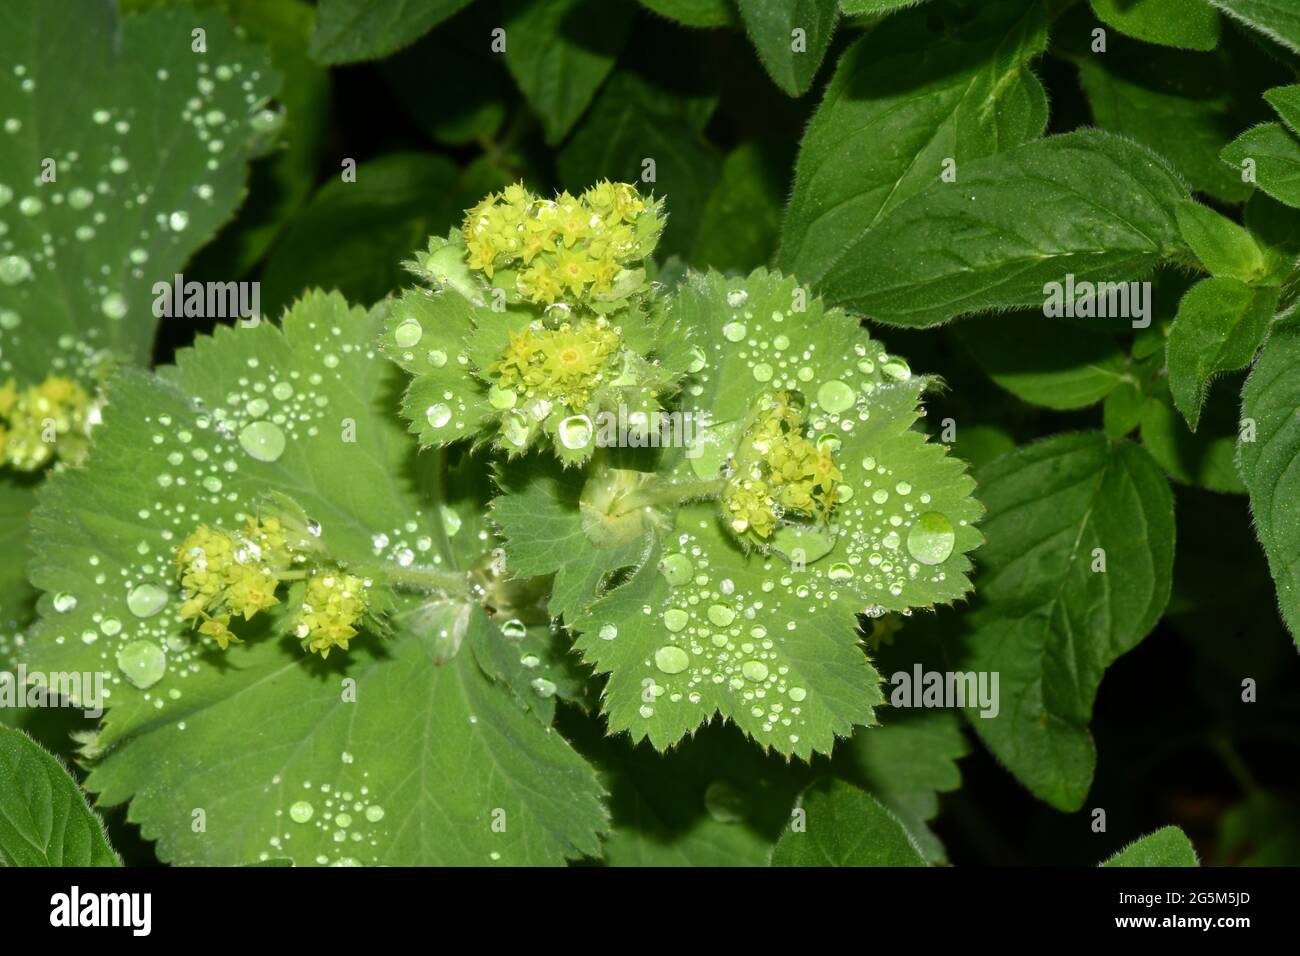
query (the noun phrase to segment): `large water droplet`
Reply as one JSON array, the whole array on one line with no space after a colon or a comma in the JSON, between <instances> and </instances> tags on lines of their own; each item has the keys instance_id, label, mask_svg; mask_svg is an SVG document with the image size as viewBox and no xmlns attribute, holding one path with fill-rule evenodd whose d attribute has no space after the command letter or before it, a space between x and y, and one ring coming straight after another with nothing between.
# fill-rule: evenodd
<instances>
[{"instance_id":1,"label":"large water droplet","mask_svg":"<svg viewBox=\"0 0 1300 956\"><path fill-rule=\"evenodd\" d=\"M531 682L531 687L540 697L547 698L554 696L557 689L555 683L545 678L538 677Z\"/></svg>"},{"instance_id":2,"label":"large water droplet","mask_svg":"<svg viewBox=\"0 0 1300 956\"><path fill-rule=\"evenodd\" d=\"M129 682L141 689L146 689L157 683L166 673L166 656L164 650L157 644L142 640L129 643L118 652L117 659L118 667Z\"/></svg>"},{"instance_id":3,"label":"large water droplet","mask_svg":"<svg viewBox=\"0 0 1300 956\"><path fill-rule=\"evenodd\" d=\"M841 412L849 408L854 404L855 396L853 389L845 382L835 380L824 383L819 389L817 395L817 402L826 412L834 414Z\"/></svg>"},{"instance_id":4,"label":"large water droplet","mask_svg":"<svg viewBox=\"0 0 1300 956\"><path fill-rule=\"evenodd\" d=\"M767 665L760 661L756 660L751 660L744 663L741 668L743 676L747 679L754 682L760 682L766 679L769 673Z\"/></svg>"},{"instance_id":5,"label":"large water droplet","mask_svg":"<svg viewBox=\"0 0 1300 956\"><path fill-rule=\"evenodd\" d=\"M685 554L675 553L667 556L660 562L660 570L669 585L674 586L684 585L690 581L693 573L693 566L691 561Z\"/></svg>"},{"instance_id":6,"label":"large water droplet","mask_svg":"<svg viewBox=\"0 0 1300 956\"><path fill-rule=\"evenodd\" d=\"M451 420L452 414L451 408L446 403L438 403L428 408L426 412L426 416L430 426L436 429L444 427Z\"/></svg>"},{"instance_id":7,"label":"large water droplet","mask_svg":"<svg viewBox=\"0 0 1300 956\"><path fill-rule=\"evenodd\" d=\"M654 657L655 663L659 670L666 674L677 674L685 670L689 664L689 657L685 651L678 647L670 645L666 645L657 650Z\"/></svg>"},{"instance_id":8,"label":"large water droplet","mask_svg":"<svg viewBox=\"0 0 1300 956\"><path fill-rule=\"evenodd\" d=\"M308 822L314 814L314 808L308 801L298 801L291 806L289 810L290 818L295 822L301 824Z\"/></svg>"},{"instance_id":9,"label":"large water droplet","mask_svg":"<svg viewBox=\"0 0 1300 956\"><path fill-rule=\"evenodd\" d=\"M143 583L132 590L127 599L127 605L132 614L140 618L145 618L155 615L166 606L169 595L167 590L155 583Z\"/></svg>"},{"instance_id":10,"label":"large water droplet","mask_svg":"<svg viewBox=\"0 0 1300 956\"><path fill-rule=\"evenodd\" d=\"M723 627L730 625L735 617L735 611L730 607L720 604L715 604L708 607L707 615L710 621L716 626Z\"/></svg>"},{"instance_id":11,"label":"large water droplet","mask_svg":"<svg viewBox=\"0 0 1300 956\"><path fill-rule=\"evenodd\" d=\"M576 415L563 419L559 425L559 434L561 441L565 447L571 450L585 449L591 441L593 430L591 419L584 415Z\"/></svg>"},{"instance_id":12,"label":"large water droplet","mask_svg":"<svg viewBox=\"0 0 1300 956\"><path fill-rule=\"evenodd\" d=\"M407 318L399 323L394 332L394 340L399 347L408 348L415 346L422 339L423 329L419 321L414 318Z\"/></svg>"},{"instance_id":13,"label":"large water droplet","mask_svg":"<svg viewBox=\"0 0 1300 956\"><path fill-rule=\"evenodd\" d=\"M7 285L15 285L29 278L32 273L31 265L27 259L21 256L10 255L0 258L0 281Z\"/></svg>"},{"instance_id":14,"label":"large water droplet","mask_svg":"<svg viewBox=\"0 0 1300 956\"><path fill-rule=\"evenodd\" d=\"M603 640L609 641L613 640L617 637L618 631L615 625L606 623L599 628L599 637Z\"/></svg>"},{"instance_id":15,"label":"large water droplet","mask_svg":"<svg viewBox=\"0 0 1300 956\"><path fill-rule=\"evenodd\" d=\"M77 604L77 600L75 596L67 592L61 592L56 594L53 600L53 606L55 610L61 613L65 613L76 608Z\"/></svg>"},{"instance_id":16,"label":"large water droplet","mask_svg":"<svg viewBox=\"0 0 1300 956\"><path fill-rule=\"evenodd\" d=\"M286 443L285 435L277 425L268 421L258 421L245 426L240 432L238 438L241 447L252 457L260 461L271 462L276 461L283 453Z\"/></svg>"},{"instance_id":17,"label":"large water droplet","mask_svg":"<svg viewBox=\"0 0 1300 956\"><path fill-rule=\"evenodd\" d=\"M744 323L733 321L723 325L722 331L725 338L732 342L736 342L742 340L747 333L747 329Z\"/></svg>"},{"instance_id":18,"label":"large water droplet","mask_svg":"<svg viewBox=\"0 0 1300 956\"><path fill-rule=\"evenodd\" d=\"M908 551L921 563L929 565L937 565L946 560L952 553L955 542L955 534L952 524L946 516L937 512L929 512L919 516L909 531L906 542Z\"/></svg>"},{"instance_id":19,"label":"large water droplet","mask_svg":"<svg viewBox=\"0 0 1300 956\"><path fill-rule=\"evenodd\" d=\"M679 632L688 624L689 616L686 611L678 608L671 608L664 612L663 617L664 625L669 631Z\"/></svg>"}]
</instances>

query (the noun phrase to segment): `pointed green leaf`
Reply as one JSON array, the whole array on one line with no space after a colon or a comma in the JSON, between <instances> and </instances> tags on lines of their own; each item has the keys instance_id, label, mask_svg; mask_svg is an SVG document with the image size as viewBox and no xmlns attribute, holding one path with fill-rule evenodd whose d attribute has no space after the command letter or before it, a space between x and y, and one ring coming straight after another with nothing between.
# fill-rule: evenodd
<instances>
[{"instance_id":1,"label":"pointed green leaf","mask_svg":"<svg viewBox=\"0 0 1300 956\"><path fill-rule=\"evenodd\" d=\"M840 0L841 10L847 15L870 15L888 13L906 7L925 2L927 0Z\"/></svg>"},{"instance_id":2,"label":"pointed green leaf","mask_svg":"<svg viewBox=\"0 0 1300 956\"><path fill-rule=\"evenodd\" d=\"M692 27L709 27L733 25L736 21L736 14L730 0L638 0L642 5L656 13Z\"/></svg>"},{"instance_id":3,"label":"pointed green leaf","mask_svg":"<svg viewBox=\"0 0 1300 956\"><path fill-rule=\"evenodd\" d=\"M1140 425L1140 439L1151 455L1170 477L1181 483L1227 493L1242 493L1245 489L1235 466L1237 427L1234 407L1227 394L1213 397L1204 407L1197 421L1197 430L1194 434L1175 406L1168 379L1158 379L1148 385Z\"/></svg>"},{"instance_id":4,"label":"pointed green leaf","mask_svg":"<svg viewBox=\"0 0 1300 956\"><path fill-rule=\"evenodd\" d=\"M1274 287L1252 288L1235 278L1209 278L1192 287L1182 300L1168 339L1169 386L1175 405L1195 432L1210 383L1220 373L1238 370L1250 364L1266 332L1278 302L1280 290Z\"/></svg>"},{"instance_id":5,"label":"pointed green leaf","mask_svg":"<svg viewBox=\"0 0 1300 956\"><path fill-rule=\"evenodd\" d=\"M779 261L786 270L815 285L847 256L850 246L898 204L940 179L946 159L963 164L1041 136L1047 120L1046 94L1027 64L1046 47L1046 23L1040 5L1015 2L984 3L976 21L938 37L926 27L926 10L891 19L857 41L842 55L833 79L802 140L792 194L783 229ZM899 74L913 78L905 85L895 83Z\"/></svg>"},{"instance_id":6,"label":"pointed green leaf","mask_svg":"<svg viewBox=\"0 0 1300 956\"><path fill-rule=\"evenodd\" d=\"M1096 753L1088 727L1096 692L1107 666L1146 636L1164 610L1171 588L1174 537L1173 500L1167 481L1151 457L1138 446L1092 433L1060 435L1019 449L978 470L977 477L988 515L982 525L988 541L981 553L976 606L966 617L965 639L951 662L953 669L1000 673L1000 707L996 717L982 718L977 710L967 711L971 724L993 753L1035 795L1064 811L1081 807L1091 782Z\"/></svg>"},{"instance_id":7,"label":"pointed green leaf","mask_svg":"<svg viewBox=\"0 0 1300 956\"><path fill-rule=\"evenodd\" d=\"M1214 276L1224 276L1248 282L1262 280L1267 270L1267 264L1263 251L1247 230L1211 209L1193 201L1187 201L1176 206L1176 214L1181 234L1206 269Z\"/></svg>"},{"instance_id":8,"label":"pointed green leaf","mask_svg":"<svg viewBox=\"0 0 1300 956\"><path fill-rule=\"evenodd\" d=\"M1101 20L1128 35L1144 41L1190 50L1211 50L1217 45L1220 35L1219 17L1215 9L1202 0L1091 0L1092 9Z\"/></svg>"},{"instance_id":9,"label":"pointed green leaf","mask_svg":"<svg viewBox=\"0 0 1300 956\"><path fill-rule=\"evenodd\" d=\"M815 77L830 41L839 15L838 0L736 0L741 19L761 61L776 84L790 96L800 96L807 91Z\"/></svg>"},{"instance_id":10,"label":"pointed green leaf","mask_svg":"<svg viewBox=\"0 0 1300 956\"><path fill-rule=\"evenodd\" d=\"M101 821L89 807L77 783L58 761L22 732L0 727L0 865L15 867L113 867L121 864L107 841Z\"/></svg>"},{"instance_id":11,"label":"pointed green leaf","mask_svg":"<svg viewBox=\"0 0 1300 956\"><path fill-rule=\"evenodd\" d=\"M1126 356L1113 337L1080 329L1034 314L985 317L958 326L957 335L995 383L1031 404L1062 410L1086 407L1100 401L1123 383L1128 373Z\"/></svg>"},{"instance_id":12,"label":"pointed green leaf","mask_svg":"<svg viewBox=\"0 0 1300 956\"><path fill-rule=\"evenodd\" d=\"M1300 642L1300 468L1296 468L1300 457L1300 334L1293 326L1276 329L1266 343L1243 391L1242 424L1253 426L1238 444L1238 466L1249 494L1256 531L1267 557L1277 592L1281 614L1295 638Z\"/></svg>"},{"instance_id":13,"label":"pointed green leaf","mask_svg":"<svg viewBox=\"0 0 1300 956\"><path fill-rule=\"evenodd\" d=\"M1033 142L959 167L956 183L937 183L899 205L849 248L820 286L829 301L853 306L885 324L931 326L961 315L1015 306L1042 306L1048 282L1065 283L1068 273L1080 281L1120 282L1139 278L1163 261L1185 257L1186 250L1174 217L1174 207L1188 195L1186 186L1160 157L1128 141L1099 131L1084 131Z\"/></svg>"},{"instance_id":14,"label":"pointed green leaf","mask_svg":"<svg viewBox=\"0 0 1300 956\"><path fill-rule=\"evenodd\" d=\"M789 178L789 154L780 144L744 143L728 154L723 163L720 180L706 202L691 260L723 272L734 271L747 272L756 267L769 264L776 249Z\"/></svg>"},{"instance_id":15,"label":"pointed green leaf","mask_svg":"<svg viewBox=\"0 0 1300 956\"><path fill-rule=\"evenodd\" d=\"M1263 95L1264 99L1269 103L1294 133L1300 133L1300 84L1269 89Z\"/></svg>"},{"instance_id":16,"label":"pointed green leaf","mask_svg":"<svg viewBox=\"0 0 1300 956\"><path fill-rule=\"evenodd\" d=\"M799 809L805 815L801 829L790 828L783 834L772 855L772 866L874 867L926 866L925 860L916 844L895 816L866 792L842 781L827 779L809 786L801 797Z\"/></svg>"},{"instance_id":17,"label":"pointed green leaf","mask_svg":"<svg viewBox=\"0 0 1300 956\"><path fill-rule=\"evenodd\" d=\"M1227 146L1221 153L1222 160L1238 170L1245 181L1257 183L1260 189L1282 202L1294 207L1300 207L1300 144L1283 125L1276 123L1265 123L1248 130Z\"/></svg>"},{"instance_id":18,"label":"pointed green leaf","mask_svg":"<svg viewBox=\"0 0 1300 956\"><path fill-rule=\"evenodd\" d=\"M1289 0L1210 0L1219 10L1262 33L1269 38L1295 52L1300 52L1300 10Z\"/></svg>"},{"instance_id":19,"label":"pointed green leaf","mask_svg":"<svg viewBox=\"0 0 1300 956\"><path fill-rule=\"evenodd\" d=\"M605 817L594 772L563 740L517 702L531 692L548 696L554 688L527 689L500 645L518 640L523 623L488 619L476 593L503 618L520 613L490 568L492 540L482 522L485 475L469 473L435 491L436 458L422 455L393 413L402 375L373 350L385 315L349 308L340 296L313 293L287 314L282 328L221 329L154 376L126 371L115 378L87 466L48 481L36 517L32 578L44 590L69 594L76 605L42 598L42 620L27 649L28 666L45 671L103 670L111 674L110 708L92 750L99 755L87 784L107 806L131 800L130 814L166 861L225 865L286 856L300 864L350 861L393 864L551 864L596 852ZM230 528L271 492L287 498L318 526L320 547L345 568L367 569L393 583L390 639L365 630L323 662L257 619L232 625L245 641L222 652L180 618L174 556L179 542L200 523ZM141 600L140 588L167 594L163 608ZM194 809L205 810L206 830L192 827Z\"/></svg>"},{"instance_id":20,"label":"pointed green leaf","mask_svg":"<svg viewBox=\"0 0 1300 956\"><path fill-rule=\"evenodd\" d=\"M505 29L510 38L505 53L506 64L540 119L549 143L561 142L589 104L608 75L631 27L635 8L632 0L511 0L506 6Z\"/></svg>"},{"instance_id":21,"label":"pointed green leaf","mask_svg":"<svg viewBox=\"0 0 1300 956\"><path fill-rule=\"evenodd\" d=\"M946 853L939 840L926 824L938 814L938 794L956 790L963 782L957 761L970 752L959 717L951 711L933 710L892 710L884 713L881 727L860 728L836 755L854 779L899 818L929 862L946 863Z\"/></svg>"},{"instance_id":22,"label":"pointed green leaf","mask_svg":"<svg viewBox=\"0 0 1300 956\"><path fill-rule=\"evenodd\" d=\"M316 25L310 44L310 54L319 64L334 65L382 58L417 40L430 29L469 4L473 0L320 0Z\"/></svg>"},{"instance_id":23,"label":"pointed green leaf","mask_svg":"<svg viewBox=\"0 0 1300 956\"><path fill-rule=\"evenodd\" d=\"M1133 842L1100 865L1106 867L1195 867L1199 865L1194 847L1181 829L1175 826L1167 826Z\"/></svg>"}]
</instances>

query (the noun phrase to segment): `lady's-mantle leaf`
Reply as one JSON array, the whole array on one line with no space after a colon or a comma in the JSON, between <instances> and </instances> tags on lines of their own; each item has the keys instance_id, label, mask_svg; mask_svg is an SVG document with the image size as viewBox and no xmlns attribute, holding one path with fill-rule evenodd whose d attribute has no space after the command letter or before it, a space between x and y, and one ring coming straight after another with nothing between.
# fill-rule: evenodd
<instances>
[{"instance_id":1,"label":"lady's-mantle leaf","mask_svg":"<svg viewBox=\"0 0 1300 956\"><path fill-rule=\"evenodd\" d=\"M1159 156L1124 139L1094 130L1047 138L958 167L956 182L938 182L899 205L850 247L819 287L829 301L853 306L881 322L907 326L931 326L961 315L1009 307L1043 305L1045 284L1067 280L1117 282L1136 279L1165 260L1185 258L1187 253L1173 213L1178 202L1188 197L1187 187Z\"/></svg>"},{"instance_id":2,"label":"lady's-mantle leaf","mask_svg":"<svg viewBox=\"0 0 1300 956\"><path fill-rule=\"evenodd\" d=\"M1277 328L1264 347L1243 391L1242 424L1253 426L1249 442L1244 430L1238 445L1238 466L1250 496L1256 531L1269 562L1282 615L1294 637L1300 642L1300 333L1293 326Z\"/></svg>"},{"instance_id":3,"label":"lady's-mantle leaf","mask_svg":"<svg viewBox=\"0 0 1300 956\"><path fill-rule=\"evenodd\" d=\"M91 0L14 0L0 14L0 112L5 118L0 164L0 383L12 375L25 385L42 380L52 369L87 383L102 351L137 364L148 360L156 324L154 283L170 283L188 258L231 215L242 195L248 155L272 130L275 117L263 108L280 84L265 55L240 38L219 13L160 9L117 22L113 5ZM191 30L205 30L206 53L193 52Z\"/></svg>"},{"instance_id":4,"label":"lady's-mantle leaf","mask_svg":"<svg viewBox=\"0 0 1300 956\"><path fill-rule=\"evenodd\" d=\"M913 427L926 381L872 340L853 318L824 307L791 279L759 269L746 279L694 275L663 308L695 341L699 357L680 404L695 430L686 447L664 452L656 473L598 466L584 491L593 548L654 532L651 554L626 583L598 599L572 626L581 631L576 645L599 672L610 672L605 705L612 730L625 730L663 749L720 713L765 746L806 758L873 719L878 680L855 638L855 616L949 603L967 592L968 553L982 540L974 525L981 512L963 465ZM707 499L665 511L660 504Z\"/></svg>"},{"instance_id":5,"label":"lady's-mantle leaf","mask_svg":"<svg viewBox=\"0 0 1300 956\"><path fill-rule=\"evenodd\" d=\"M76 782L58 761L22 732L0 727L0 865L50 867L116 866L119 862L105 836L102 823L89 807Z\"/></svg>"},{"instance_id":6,"label":"lady's-mantle leaf","mask_svg":"<svg viewBox=\"0 0 1300 956\"><path fill-rule=\"evenodd\" d=\"M373 349L384 319L317 292L294 307L282 326L219 331L155 376L125 371L110 384L104 422L86 467L61 473L46 485L36 517L34 582L48 591L28 656L34 670L109 672L111 696L88 786L108 805L132 800L130 815L167 861L224 865L285 856L299 863L549 863L596 852L605 817L594 772L515 697L556 692L554 680L525 689L500 648L527 635L509 593L496 587L480 498L461 481L440 491L436 456L422 456L393 413L402 376ZM364 630L326 661L305 655L294 636L278 636L259 616L234 628L244 642L221 652L181 617L175 567L178 544L199 525L235 529L266 498L293 501L308 534L339 566L389 582L391 639ZM476 595L487 591L501 626L489 619ZM206 830L192 827L194 808L205 810ZM292 587L278 598L285 609L295 600Z\"/></svg>"},{"instance_id":7,"label":"lady's-mantle leaf","mask_svg":"<svg viewBox=\"0 0 1300 956\"><path fill-rule=\"evenodd\" d=\"M867 793L843 781L827 779L811 785L801 797L799 807L802 812L801 828L790 827L774 848L772 866L806 866L891 867L928 865L915 842L894 815Z\"/></svg>"},{"instance_id":8,"label":"lady's-mantle leaf","mask_svg":"<svg viewBox=\"0 0 1300 956\"><path fill-rule=\"evenodd\" d=\"M1060 435L1003 456L978 471L981 498L989 510L982 526L988 541L981 553L976 606L966 617L966 640L951 662L954 669L999 672L1001 702L998 716L984 719L970 709L970 722L989 748L1035 795L1064 810L1078 809L1087 794L1096 760L1088 725L1096 692L1106 668L1145 636L1162 614L1171 589L1174 538L1173 501L1166 477L1141 447L1090 433Z\"/></svg>"}]
</instances>

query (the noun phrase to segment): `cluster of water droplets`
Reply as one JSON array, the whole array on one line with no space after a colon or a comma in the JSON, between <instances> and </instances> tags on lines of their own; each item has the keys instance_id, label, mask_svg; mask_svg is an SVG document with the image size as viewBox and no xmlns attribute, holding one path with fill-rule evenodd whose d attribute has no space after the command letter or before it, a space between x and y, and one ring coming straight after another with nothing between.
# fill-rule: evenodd
<instances>
[{"instance_id":1,"label":"cluster of water droplets","mask_svg":"<svg viewBox=\"0 0 1300 956\"><path fill-rule=\"evenodd\" d=\"M304 781L299 785L287 785L283 775L277 775L262 789L267 798L282 804L275 812L276 828L268 841L269 849L258 854L261 861L293 854L298 845L307 842L317 851L311 860L321 866L358 866L378 864L381 844L387 833L387 809L376 799L368 782L371 773L357 769L356 756L349 750L339 754L339 769L331 782Z\"/></svg>"},{"instance_id":2,"label":"cluster of water droplets","mask_svg":"<svg viewBox=\"0 0 1300 956\"><path fill-rule=\"evenodd\" d=\"M816 699L784 649L801 628L816 627L816 615L841 601L871 616L906 607L908 585L923 576L937 582L946 578L942 565L955 549L955 524L935 506L931 491L917 487L891 462L860 452L866 444L854 440L873 414L873 396L885 389L911 387L909 366L863 336L847 355L819 355L814 340L825 337L802 329L806 317L787 309L755 310L745 289L732 289L710 372L699 369L688 390L697 397L707 390L711 376L729 375L739 359L762 389L796 391L804 395L808 436L831 454L843 475L829 527L812 530L798 542L807 549L803 568L776 552L755 559L759 566L724 574L710 566L717 549L712 521L695 510L679 520L676 547L659 565L668 589L663 603L641 608L661 634L662 643L643 663L641 718L652 721L663 708L684 704L712 707L729 696L731 712L748 712L751 731L784 736L793 747ZM703 433L704 453L690 461L699 478L727 474L740 433L723 426ZM618 623L608 622L596 626L599 639L618 641ZM724 379L718 388L735 388Z\"/></svg>"},{"instance_id":3,"label":"cluster of water droplets","mask_svg":"<svg viewBox=\"0 0 1300 956\"><path fill-rule=\"evenodd\" d=\"M162 150L151 144L161 120L133 105L68 105L87 112L81 117L88 132L78 149L30 139L43 132L17 114L35 112L21 104L14 114L0 119L0 154L41 157L18 179L0 182L0 356L23 349L25 334L43 337L28 349L45 348L54 309L72 312L62 322L75 322L82 349L98 350L121 343L113 326L132 312L152 309L154 280L172 280L171 273L197 241L190 227L195 215L229 198L229 188L220 196L215 185L224 167L243 160L250 133L271 135L280 122L278 111L267 109L262 72L238 62L211 65L206 57L195 57L183 73L157 69L154 79L163 99L183 103L172 125L183 137ZM38 88L26 64L16 63L1 80L29 98ZM190 155L204 157L193 178L159 173L161 162L184 163ZM109 322L85 321L85 308Z\"/></svg>"}]
</instances>

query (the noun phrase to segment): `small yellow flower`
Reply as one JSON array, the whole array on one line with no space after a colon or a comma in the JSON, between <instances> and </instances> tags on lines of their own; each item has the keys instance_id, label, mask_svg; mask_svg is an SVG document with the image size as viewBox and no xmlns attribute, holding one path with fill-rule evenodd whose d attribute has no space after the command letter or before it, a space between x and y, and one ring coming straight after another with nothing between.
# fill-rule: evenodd
<instances>
[{"instance_id":1,"label":"small yellow flower","mask_svg":"<svg viewBox=\"0 0 1300 956\"><path fill-rule=\"evenodd\" d=\"M199 633L213 638L223 652L227 649L230 643L243 643L229 628L230 615L226 614L215 617L208 618L198 627Z\"/></svg>"},{"instance_id":2,"label":"small yellow flower","mask_svg":"<svg viewBox=\"0 0 1300 956\"><path fill-rule=\"evenodd\" d=\"M90 397L76 382L61 376L51 376L41 383L18 392L15 381L9 380L0 390L0 416L8 420L4 427L3 458L5 463L21 471L35 471L52 461L56 454L66 460L77 461L84 455L87 445Z\"/></svg>"},{"instance_id":3,"label":"small yellow flower","mask_svg":"<svg viewBox=\"0 0 1300 956\"><path fill-rule=\"evenodd\" d=\"M489 371L499 388L530 393L547 401L575 409L585 407L592 392L606 376L612 375L621 340L618 332L602 318L562 324L556 329L525 330L511 335L510 343Z\"/></svg>"},{"instance_id":4,"label":"small yellow flower","mask_svg":"<svg viewBox=\"0 0 1300 956\"><path fill-rule=\"evenodd\" d=\"M749 532L764 539L770 536L779 517L788 512L819 520L826 518L837 504L836 489L843 476L829 452L803 436L803 414L791 403L788 395L782 393L773 397L770 406L748 432L744 447L742 467L723 491L722 501L738 534Z\"/></svg>"},{"instance_id":5,"label":"small yellow flower","mask_svg":"<svg viewBox=\"0 0 1300 956\"><path fill-rule=\"evenodd\" d=\"M275 593L278 581L272 573L258 566L236 565L238 572L234 580L224 593L224 602L234 614L241 615L246 621L260 611L279 603Z\"/></svg>"},{"instance_id":6,"label":"small yellow flower","mask_svg":"<svg viewBox=\"0 0 1300 956\"><path fill-rule=\"evenodd\" d=\"M367 582L357 576L336 571L317 571L309 577L302 606L297 617L296 632L310 650L326 658L335 646L348 651L350 639L358 633L356 626L368 608Z\"/></svg>"}]
</instances>

